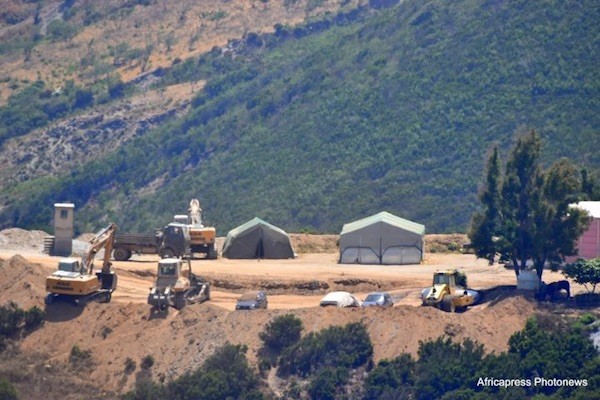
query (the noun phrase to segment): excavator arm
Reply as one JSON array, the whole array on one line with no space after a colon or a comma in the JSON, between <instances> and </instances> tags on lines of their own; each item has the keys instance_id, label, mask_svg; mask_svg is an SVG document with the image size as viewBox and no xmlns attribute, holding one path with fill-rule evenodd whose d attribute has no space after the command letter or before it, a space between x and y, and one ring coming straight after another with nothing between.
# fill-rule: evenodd
<instances>
[{"instance_id":1,"label":"excavator arm","mask_svg":"<svg viewBox=\"0 0 600 400\"><path fill-rule=\"evenodd\" d=\"M110 223L109 225L100 231L90 240L90 244L86 250L82 258L82 273L90 275L93 274L94 263L94 257L99 250L104 249L104 255L103 260L102 273L106 274L110 274L111 264L110 259L114 243L117 227L115 223Z\"/></svg>"}]
</instances>

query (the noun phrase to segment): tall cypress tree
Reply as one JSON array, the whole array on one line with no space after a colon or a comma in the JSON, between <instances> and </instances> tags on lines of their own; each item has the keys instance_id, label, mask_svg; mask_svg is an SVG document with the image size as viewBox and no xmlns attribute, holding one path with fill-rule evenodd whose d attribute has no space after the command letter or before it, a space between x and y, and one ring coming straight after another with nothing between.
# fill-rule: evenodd
<instances>
[{"instance_id":1,"label":"tall cypress tree","mask_svg":"<svg viewBox=\"0 0 600 400\"><path fill-rule=\"evenodd\" d=\"M498 151L498 147L495 145L488 159L486 169L486 182L478 197L483 206L483 210L474 214L468 234L472 246L475 250L475 253L478 258L487 258L491 266L494 262L496 254L498 250L496 242L500 220L500 215L501 195L500 191L501 185L501 169Z\"/></svg>"},{"instance_id":2,"label":"tall cypress tree","mask_svg":"<svg viewBox=\"0 0 600 400\"><path fill-rule=\"evenodd\" d=\"M529 134L519 137L514 148L511 153L507 162L502 190L502 250L506 258L512 260L517 276L521 268L525 268L527 260L532 259L532 231L531 208L532 202L539 198L542 180L539 163L541 144L541 140L533 129Z\"/></svg>"}]
</instances>

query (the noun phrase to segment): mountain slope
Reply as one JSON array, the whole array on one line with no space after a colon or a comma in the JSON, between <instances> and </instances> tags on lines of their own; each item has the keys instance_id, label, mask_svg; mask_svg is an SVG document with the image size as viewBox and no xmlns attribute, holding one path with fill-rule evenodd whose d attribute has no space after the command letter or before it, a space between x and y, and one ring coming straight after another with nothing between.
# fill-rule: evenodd
<instances>
[{"instance_id":1,"label":"mountain slope","mask_svg":"<svg viewBox=\"0 0 600 400\"><path fill-rule=\"evenodd\" d=\"M100 225L101 220L116 220L124 229L144 230L166 223L173 214L184 212L190 198L199 196L208 219L223 232L256 215L288 230L338 231L343 223L383 209L427 225L429 231L464 230L476 203L475 197L487 149L495 141L506 151L516 133L535 127L545 141L544 156L547 164L563 155L598 172L600 165L596 155L600 143L598 53L600 7L594 1L571 2L481 1L467 0L449 3L407 1L388 10L368 13L352 23L331 18L321 33L311 34L311 25L292 29L282 29L271 36L251 36L246 42L250 49L238 52L213 51L196 62L178 65L164 78L171 83L204 78L207 86L192 102L188 115L129 142L102 160L83 166L68 175L17 185L3 195L2 223L29 226L42 223L53 201L74 201L83 211L78 213L80 228Z\"/></svg>"},{"instance_id":2,"label":"mountain slope","mask_svg":"<svg viewBox=\"0 0 600 400\"><path fill-rule=\"evenodd\" d=\"M155 68L169 66L178 59L183 59L209 51L213 46L226 44L229 39L242 37L248 32L272 31L275 24L295 24L313 16L365 4L366 0L288 0L284 1L240 0L102 0L0 0L0 67L4 73L0 83L0 101L17 92L30 81L43 80L53 87L63 86L70 78L78 82L96 83L107 75L118 76L127 81L141 73Z\"/></svg>"}]
</instances>

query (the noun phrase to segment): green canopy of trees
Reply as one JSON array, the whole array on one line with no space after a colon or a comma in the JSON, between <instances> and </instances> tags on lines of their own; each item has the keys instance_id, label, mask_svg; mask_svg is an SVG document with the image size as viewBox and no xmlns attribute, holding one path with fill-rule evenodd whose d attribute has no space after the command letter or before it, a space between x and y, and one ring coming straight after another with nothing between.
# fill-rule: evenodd
<instances>
[{"instance_id":1,"label":"green canopy of trees","mask_svg":"<svg viewBox=\"0 0 600 400\"><path fill-rule=\"evenodd\" d=\"M587 291L591 293L595 293L596 287L600 282L600 258L596 258L590 260L578 259L575 263L567 264L563 270L564 275L572 279L577 283L584 285Z\"/></svg>"},{"instance_id":2,"label":"green canopy of trees","mask_svg":"<svg viewBox=\"0 0 600 400\"><path fill-rule=\"evenodd\" d=\"M542 141L533 129L529 134L518 137L516 143L508 157L503 175L501 171L498 149L494 148L488 160L484 187L479 197L484 210L474 213L469 235L477 257L489 259L491 264L498 253L501 260L507 260L513 263L517 276L529 260L533 261L537 274L541 278L546 262L562 263L565 257L576 254L576 241L589 224L590 219L586 212L570 206L585 198L582 183L581 172L568 160L563 158L555 162L546 170L542 169L540 158Z\"/></svg>"}]
</instances>

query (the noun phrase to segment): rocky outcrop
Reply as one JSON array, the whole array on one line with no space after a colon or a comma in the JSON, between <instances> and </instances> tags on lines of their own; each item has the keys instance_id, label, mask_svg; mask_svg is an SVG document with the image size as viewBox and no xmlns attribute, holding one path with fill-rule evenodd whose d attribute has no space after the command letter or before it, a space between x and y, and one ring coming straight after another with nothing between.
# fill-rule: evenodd
<instances>
[{"instance_id":1,"label":"rocky outcrop","mask_svg":"<svg viewBox=\"0 0 600 400\"><path fill-rule=\"evenodd\" d=\"M182 114L186 111L189 104L187 100L172 104L158 93L147 93L142 96L130 98L102 107L93 109L73 117L58 121L49 126L36 130L25 136L8 141L0 149L0 162L4 171L0 176L0 189L16 183L43 176L68 172L72 167L99 157L119 147L125 142L137 136L142 136L167 120Z\"/></svg>"}]
</instances>

